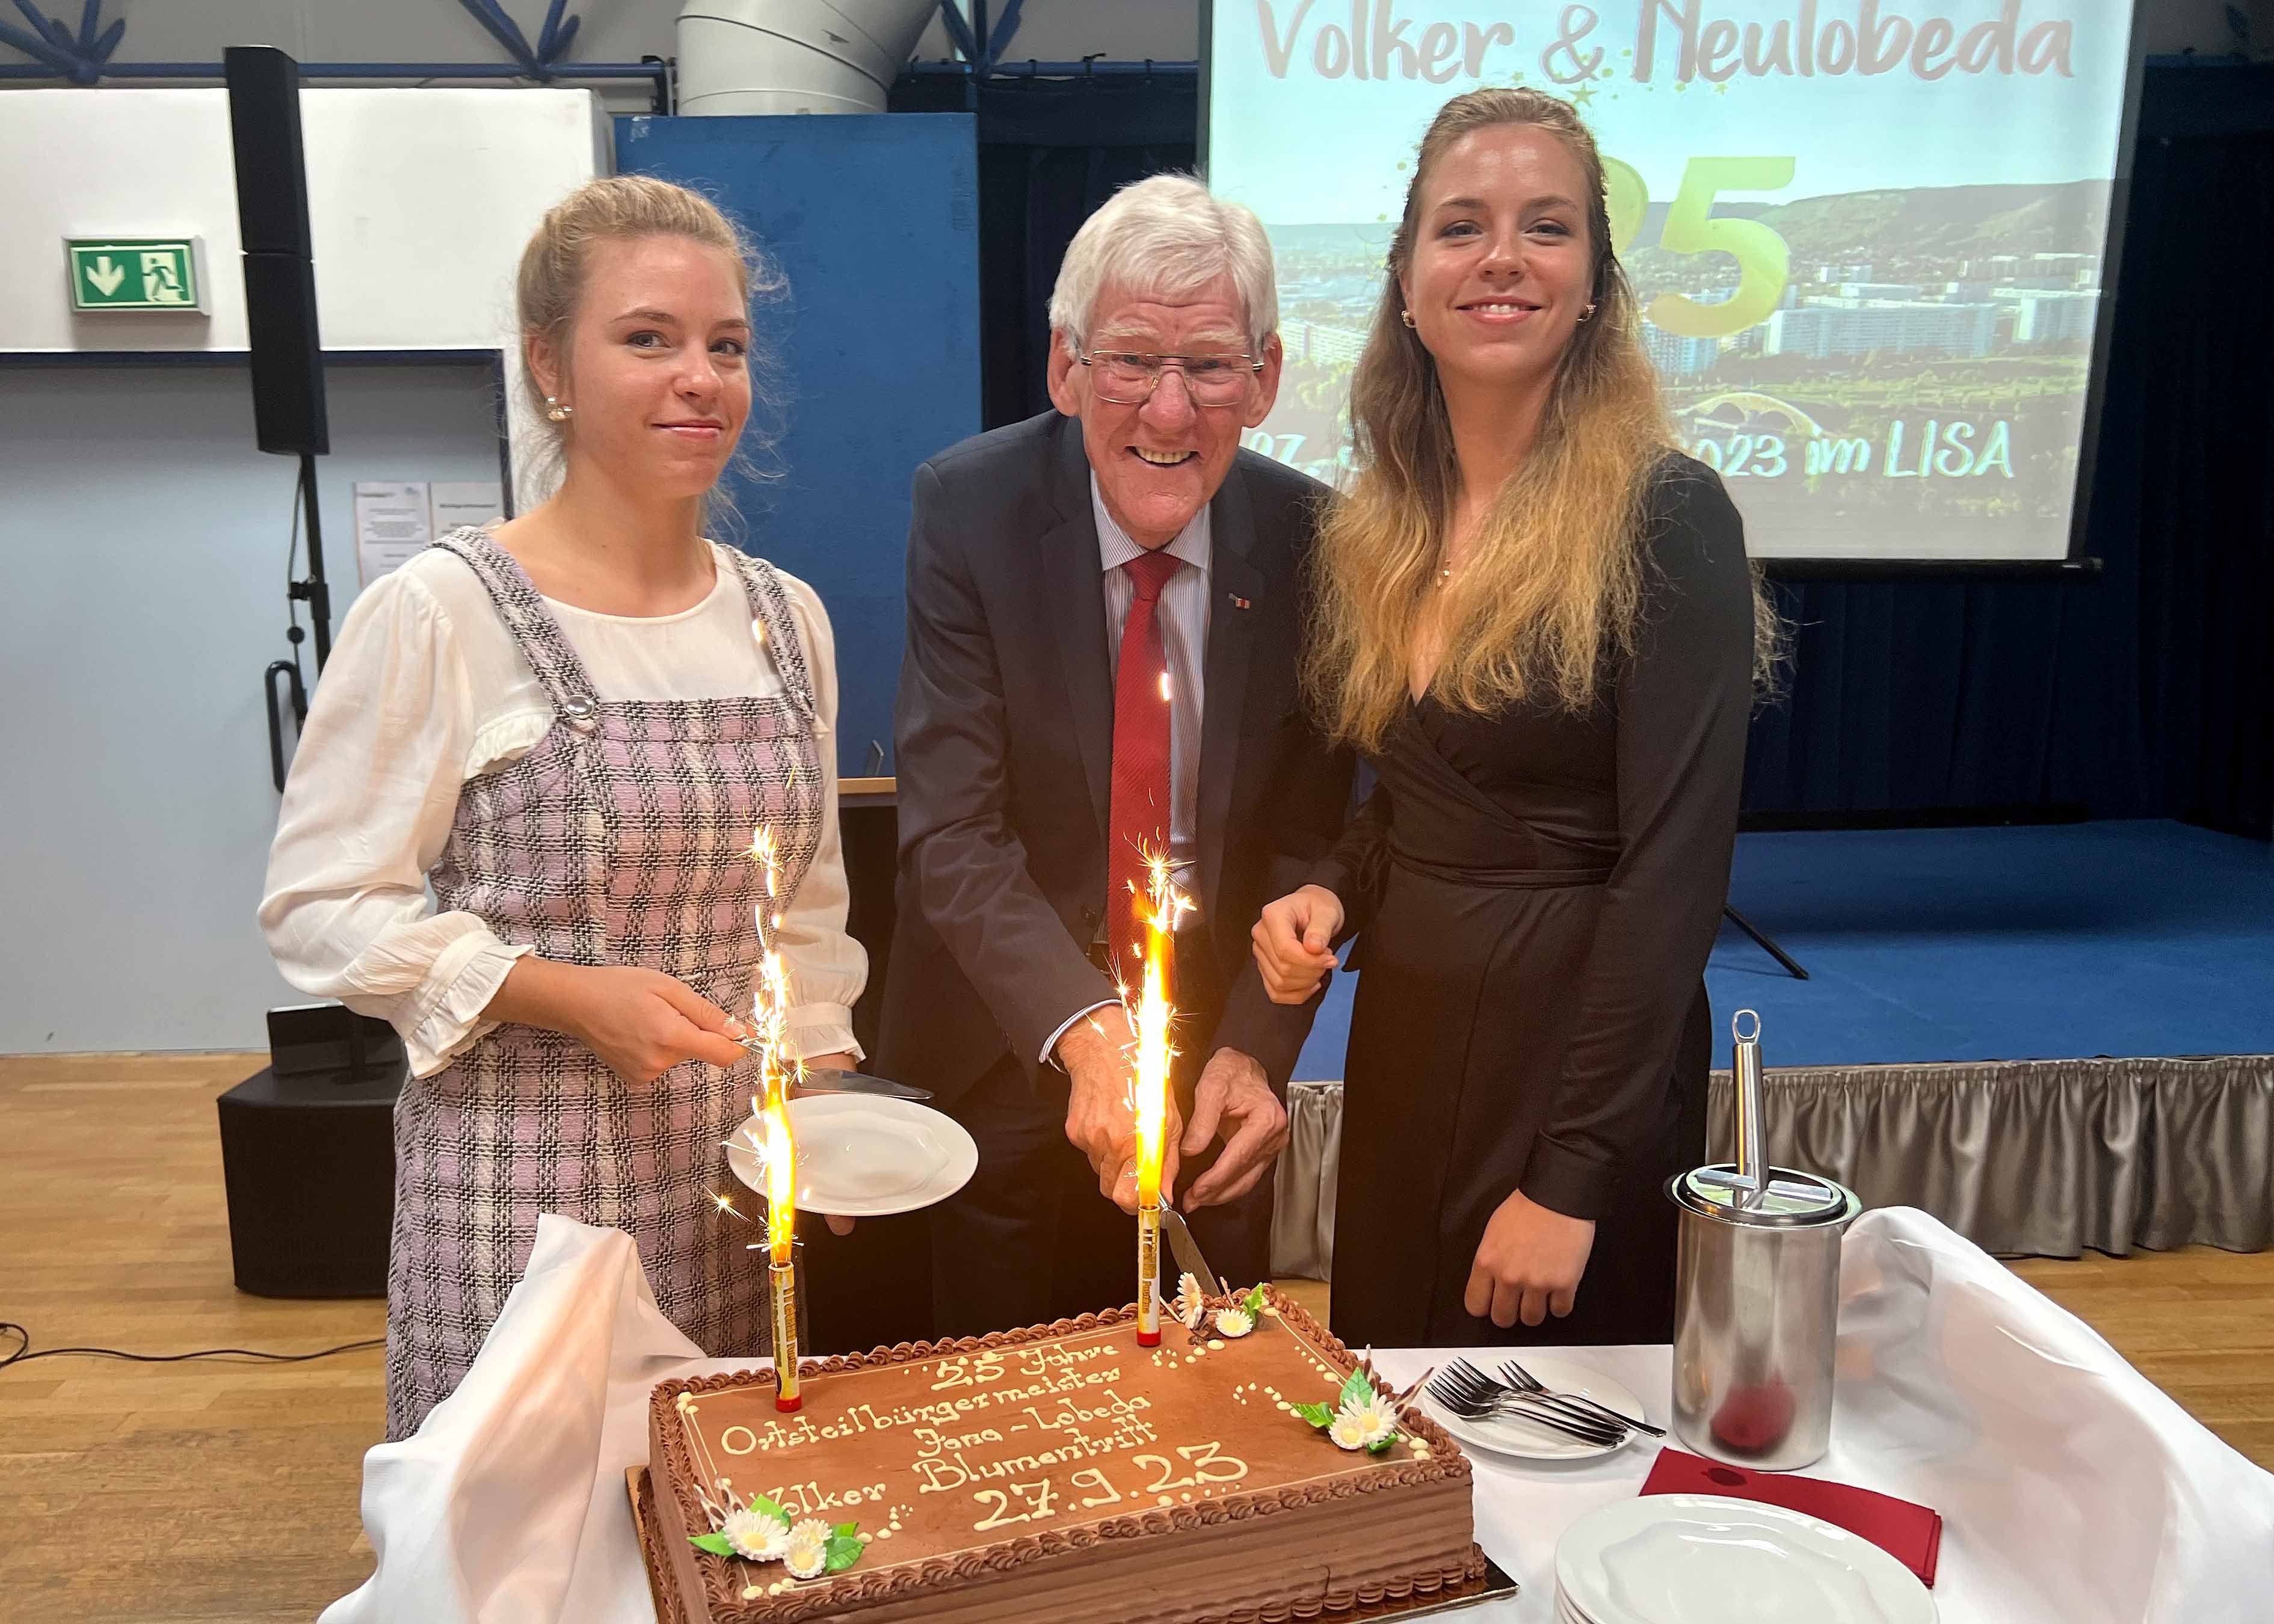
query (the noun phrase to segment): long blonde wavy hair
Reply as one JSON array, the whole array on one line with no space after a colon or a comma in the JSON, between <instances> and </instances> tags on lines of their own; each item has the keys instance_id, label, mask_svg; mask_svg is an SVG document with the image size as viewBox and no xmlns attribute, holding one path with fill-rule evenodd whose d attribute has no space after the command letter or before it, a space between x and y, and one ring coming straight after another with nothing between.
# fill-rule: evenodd
<instances>
[{"instance_id":1,"label":"long blonde wavy hair","mask_svg":"<svg viewBox=\"0 0 2274 1624\"><path fill-rule=\"evenodd\" d=\"M1428 691L1449 709L1481 715L1527 700L1584 710L1599 696L1611 657L1631 651L1643 593L1643 520L1653 473L1675 442L1639 335L1637 302L1612 248L1600 157L1592 135L1569 103L1534 90L1493 88L1460 94L1442 107L1422 139L1369 335L1352 384L1358 473L1324 520L1314 564L1317 613L1305 669L1306 690L1336 738L1376 752L1409 696L1409 673L1426 600L1450 524L1460 479L1447 410L1432 357L1402 319L1401 278L1410 266L1427 178L1446 149L1473 131L1506 124L1540 128L1562 141L1585 170L1595 313L1576 328L1557 370L1535 445L1487 510L1461 573L1443 589L1437 611L1445 648Z\"/></svg>"}]
</instances>

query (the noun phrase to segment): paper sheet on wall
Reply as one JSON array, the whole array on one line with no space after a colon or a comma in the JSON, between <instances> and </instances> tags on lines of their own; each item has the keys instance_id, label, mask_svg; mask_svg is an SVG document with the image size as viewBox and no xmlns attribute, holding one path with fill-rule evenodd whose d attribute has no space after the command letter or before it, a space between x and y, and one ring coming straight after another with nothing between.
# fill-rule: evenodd
<instances>
[{"instance_id":1,"label":"paper sheet on wall","mask_svg":"<svg viewBox=\"0 0 2274 1624\"><path fill-rule=\"evenodd\" d=\"M478 481L439 481L432 483L430 506L432 535L439 538L461 527L485 527L503 517L501 483L495 480Z\"/></svg>"},{"instance_id":2,"label":"paper sheet on wall","mask_svg":"<svg viewBox=\"0 0 2274 1624\"><path fill-rule=\"evenodd\" d=\"M356 482L353 490L358 567L361 583L367 586L403 562L433 540L429 483L423 481L394 482Z\"/></svg>"},{"instance_id":3,"label":"paper sheet on wall","mask_svg":"<svg viewBox=\"0 0 2274 1624\"><path fill-rule=\"evenodd\" d=\"M501 516L501 486L497 481L356 482L354 498L358 566L361 583L365 586L399 566L433 540L462 526L484 526Z\"/></svg>"}]
</instances>

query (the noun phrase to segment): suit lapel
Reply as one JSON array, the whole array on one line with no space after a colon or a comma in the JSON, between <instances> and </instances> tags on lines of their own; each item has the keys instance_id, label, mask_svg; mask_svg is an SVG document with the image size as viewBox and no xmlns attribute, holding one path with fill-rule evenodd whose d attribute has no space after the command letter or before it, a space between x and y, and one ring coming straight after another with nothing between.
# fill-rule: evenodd
<instances>
[{"instance_id":1,"label":"suit lapel","mask_svg":"<svg viewBox=\"0 0 2274 1624\"><path fill-rule=\"evenodd\" d=\"M1074 728L1101 843L1106 838L1111 772L1112 708L1098 538L1089 492L1089 473L1078 419L1060 417L1051 494L1060 515L1058 524L1042 538L1042 571L1046 597L1044 612L1054 629L1065 673L1066 706Z\"/></svg>"},{"instance_id":2,"label":"suit lapel","mask_svg":"<svg viewBox=\"0 0 2274 1624\"><path fill-rule=\"evenodd\" d=\"M1199 766L1198 829L1201 896L1212 923L1218 891L1244 720L1245 695L1257 620L1254 606L1265 596L1266 578L1247 556L1254 541L1253 511L1242 473L1236 462L1210 506L1211 596L1204 680L1205 695Z\"/></svg>"}]
</instances>

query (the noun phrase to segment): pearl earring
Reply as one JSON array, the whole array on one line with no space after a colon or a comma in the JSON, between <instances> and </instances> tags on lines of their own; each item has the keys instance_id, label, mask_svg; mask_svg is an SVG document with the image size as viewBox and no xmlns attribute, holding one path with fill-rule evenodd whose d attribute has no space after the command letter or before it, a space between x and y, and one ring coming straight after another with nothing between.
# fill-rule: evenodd
<instances>
[{"instance_id":1,"label":"pearl earring","mask_svg":"<svg viewBox=\"0 0 2274 1624\"><path fill-rule=\"evenodd\" d=\"M546 398L546 415L550 421L560 423L568 420L573 414L573 408L560 402L553 396L547 395Z\"/></svg>"},{"instance_id":2,"label":"pearl earring","mask_svg":"<svg viewBox=\"0 0 2274 1624\"><path fill-rule=\"evenodd\" d=\"M1418 325L1412 313L1409 309L1401 311L1401 319L1404 326L1410 329L1416 328Z\"/></svg>"}]
</instances>

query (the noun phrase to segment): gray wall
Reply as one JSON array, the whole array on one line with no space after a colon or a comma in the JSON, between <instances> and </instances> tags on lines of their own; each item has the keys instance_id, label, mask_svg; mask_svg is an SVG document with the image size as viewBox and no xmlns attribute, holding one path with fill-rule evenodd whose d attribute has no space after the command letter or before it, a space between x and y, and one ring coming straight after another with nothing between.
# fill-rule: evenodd
<instances>
[{"instance_id":1,"label":"gray wall","mask_svg":"<svg viewBox=\"0 0 2274 1624\"><path fill-rule=\"evenodd\" d=\"M273 1004L306 1001L277 975L254 921L275 814L260 684L265 666L285 652L284 575L296 462L255 451L247 375L230 365L56 367L0 364L0 870L6 877L0 933L0 1053L265 1047L263 1011ZM333 453L318 464L336 624L357 593L350 492L356 478L497 478L492 390L484 367L365 368L327 369Z\"/></svg>"}]
</instances>

